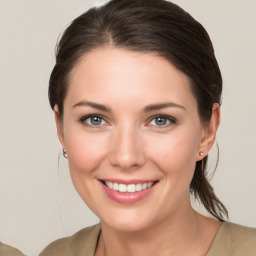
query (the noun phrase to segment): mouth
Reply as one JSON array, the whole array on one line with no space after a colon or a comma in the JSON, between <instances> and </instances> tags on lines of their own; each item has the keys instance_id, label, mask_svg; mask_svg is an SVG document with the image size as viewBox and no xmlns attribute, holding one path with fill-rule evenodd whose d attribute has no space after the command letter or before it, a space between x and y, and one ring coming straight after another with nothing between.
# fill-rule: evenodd
<instances>
[{"instance_id":1,"label":"mouth","mask_svg":"<svg viewBox=\"0 0 256 256\"><path fill-rule=\"evenodd\" d=\"M114 191L117 191L123 193L134 193L142 191L149 189L157 183L158 183L158 179L157 181L141 182L136 182L127 184L115 182L104 180L100 180L104 186L105 185L108 188Z\"/></svg>"}]
</instances>

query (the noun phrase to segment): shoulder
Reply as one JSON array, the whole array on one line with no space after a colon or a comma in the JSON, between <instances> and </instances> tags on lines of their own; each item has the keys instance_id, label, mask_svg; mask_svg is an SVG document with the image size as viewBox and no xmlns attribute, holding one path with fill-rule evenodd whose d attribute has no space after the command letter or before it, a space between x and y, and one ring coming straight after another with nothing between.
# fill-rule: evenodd
<instances>
[{"instance_id":1,"label":"shoulder","mask_svg":"<svg viewBox=\"0 0 256 256\"><path fill-rule=\"evenodd\" d=\"M0 256L24 256L24 254L23 254L18 250L12 247L7 245L0 242Z\"/></svg>"},{"instance_id":2,"label":"shoulder","mask_svg":"<svg viewBox=\"0 0 256 256\"><path fill-rule=\"evenodd\" d=\"M225 229L229 231L231 235L234 239L239 239L244 238L249 239L247 238L254 239L256 238L256 228L242 226L237 224L227 222L223 224Z\"/></svg>"},{"instance_id":3,"label":"shoulder","mask_svg":"<svg viewBox=\"0 0 256 256\"><path fill-rule=\"evenodd\" d=\"M231 240L231 250L241 249L246 250L253 249L253 250L256 255L256 228L252 228L239 225L231 223L225 223L224 226L225 224L224 228L229 232Z\"/></svg>"},{"instance_id":4,"label":"shoulder","mask_svg":"<svg viewBox=\"0 0 256 256\"><path fill-rule=\"evenodd\" d=\"M94 254L94 250L95 250L99 234L100 234L100 224L96 224L98 225L91 226L81 230L73 235L68 237L62 238L53 242L44 249L40 256L57 256L74 255L78 256L81 255L90 256Z\"/></svg>"},{"instance_id":5,"label":"shoulder","mask_svg":"<svg viewBox=\"0 0 256 256\"><path fill-rule=\"evenodd\" d=\"M256 229L235 224L227 222L224 222L218 232L214 240L211 248L207 256L217 255L224 256L239 256L243 255L250 256L256 256Z\"/></svg>"}]
</instances>

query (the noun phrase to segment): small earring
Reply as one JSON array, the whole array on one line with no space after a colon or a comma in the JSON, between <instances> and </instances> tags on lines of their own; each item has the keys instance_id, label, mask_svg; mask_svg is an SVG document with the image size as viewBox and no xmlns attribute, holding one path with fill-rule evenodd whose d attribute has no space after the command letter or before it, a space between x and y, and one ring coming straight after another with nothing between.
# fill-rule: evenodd
<instances>
[{"instance_id":1,"label":"small earring","mask_svg":"<svg viewBox=\"0 0 256 256\"><path fill-rule=\"evenodd\" d=\"M199 155L202 156L203 156L203 152L199 152Z\"/></svg>"},{"instance_id":2,"label":"small earring","mask_svg":"<svg viewBox=\"0 0 256 256\"><path fill-rule=\"evenodd\" d=\"M64 148L63 151L63 156L67 159L68 158L67 153L67 152Z\"/></svg>"}]
</instances>

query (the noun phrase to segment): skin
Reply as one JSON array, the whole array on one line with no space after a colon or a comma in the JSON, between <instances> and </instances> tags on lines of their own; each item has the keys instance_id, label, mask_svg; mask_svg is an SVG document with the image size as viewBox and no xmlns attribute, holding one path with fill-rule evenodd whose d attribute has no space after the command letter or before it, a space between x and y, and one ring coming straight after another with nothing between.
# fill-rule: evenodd
<instances>
[{"instance_id":1,"label":"skin","mask_svg":"<svg viewBox=\"0 0 256 256\"><path fill-rule=\"evenodd\" d=\"M101 219L102 231L95 255L159 255L159 251L164 255L205 255L209 248L220 225L218 221L202 216L193 210L190 203L189 190L189 185L193 176L196 162L204 157L212 147L219 124L220 114L218 103L213 105L211 121L207 125L203 125L198 114L196 99L191 90L190 79L165 59L154 54L133 52L127 50L110 47L106 47L93 50L85 55L74 68L71 73L70 83L64 103L64 115L61 121L57 106L55 106L55 115L59 139L63 147L67 152L71 176L75 187L81 197L91 210ZM158 181L153 190L147 197L133 204L124 204L118 203L106 195L99 180L120 179L125 180L138 179ZM100 125L93 125L88 115L100 115ZM156 120L155 115L162 115L163 121L167 123L161 126ZM87 103L88 102L104 105L108 111L99 108ZM148 107L157 104L158 109ZM170 105L164 107L159 105L167 103ZM202 151L204 156L199 156Z\"/></svg>"}]
</instances>

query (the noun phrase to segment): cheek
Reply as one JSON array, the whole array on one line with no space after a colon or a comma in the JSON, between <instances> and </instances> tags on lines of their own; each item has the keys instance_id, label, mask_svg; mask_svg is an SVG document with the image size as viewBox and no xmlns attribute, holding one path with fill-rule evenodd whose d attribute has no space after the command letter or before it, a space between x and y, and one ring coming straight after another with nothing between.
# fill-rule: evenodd
<instances>
[{"instance_id":1,"label":"cheek","mask_svg":"<svg viewBox=\"0 0 256 256\"><path fill-rule=\"evenodd\" d=\"M196 161L197 148L199 140L197 133L178 131L180 132L175 132L169 135L163 136L161 138L157 137L151 137L151 140L149 142L148 148L150 148L150 154L153 160L162 170L164 172L168 174L174 175L178 174L181 175L183 174L192 177L194 172Z\"/></svg>"},{"instance_id":2,"label":"cheek","mask_svg":"<svg viewBox=\"0 0 256 256\"><path fill-rule=\"evenodd\" d=\"M87 134L83 131L76 131L74 132L66 132L66 139L65 143L68 151L68 155L70 170L72 175L77 174L81 175L86 174L95 169L101 164L102 160L106 154L106 143L107 145L106 139L102 136L95 136L92 134Z\"/></svg>"}]
</instances>

